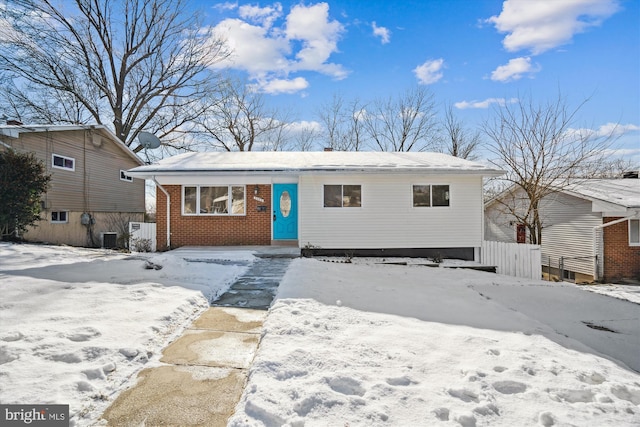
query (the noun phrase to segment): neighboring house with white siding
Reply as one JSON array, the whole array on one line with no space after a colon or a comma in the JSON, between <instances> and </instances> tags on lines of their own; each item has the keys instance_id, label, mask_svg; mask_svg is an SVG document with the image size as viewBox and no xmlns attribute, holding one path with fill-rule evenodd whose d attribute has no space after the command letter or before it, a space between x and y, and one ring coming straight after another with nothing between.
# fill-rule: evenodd
<instances>
[{"instance_id":1,"label":"neighboring house with white siding","mask_svg":"<svg viewBox=\"0 0 640 427\"><path fill-rule=\"evenodd\" d=\"M581 282L604 281L616 281L627 278L640 279L640 180L636 178L620 179L587 179L578 181L544 198L539 209L543 223L541 249L542 255L542 270L545 275ZM514 200L521 200L521 190L505 192L488 202L485 207L485 240L525 243L529 239L525 229L504 207L504 203L510 203Z\"/></svg>"},{"instance_id":2,"label":"neighboring house with white siding","mask_svg":"<svg viewBox=\"0 0 640 427\"><path fill-rule=\"evenodd\" d=\"M483 240L483 177L498 176L503 172L480 164L438 153L360 152L326 152L215 152L182 154L127 171L130 176L154 180L157 184L157 248L178 247L188 245L256 245L287 244L309 249L318 254L366 254L442 256L476 260Z\"/></svg>"},{"instance_id":3,"label":"neighboring house with white siding","mask_svg":"<svg viewBox=\"0 0 640 427\"><path fill-rule=\"evenodd\" d=\"M29 241L44 242L77 246L101 246L114 247L128 228L128 221L143 221L145 212L145 183L126 174L126 170L145 164L108 129L100 125L1 125L0 130L0 149L11 148L18 152L31 152L44 163L46 171L52 177L48 191L41 198L41 219L34 227L30 227L23 237Z\"/></svg>"}]
</instances>

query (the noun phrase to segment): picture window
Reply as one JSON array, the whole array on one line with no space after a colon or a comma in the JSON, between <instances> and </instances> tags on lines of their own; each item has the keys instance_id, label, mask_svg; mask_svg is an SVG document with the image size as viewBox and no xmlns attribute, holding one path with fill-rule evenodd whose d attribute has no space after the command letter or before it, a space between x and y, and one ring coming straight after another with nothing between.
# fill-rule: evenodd
<instances>
[{"instance_id":1,"label":"picture window","mask_svg":"<svg viewBox=\"0 0 640 427\"><path fill-rule=\"evenodd\" d=\"M187 186L183 187L183 215L245 215L246 211L245 186L227 185L229 186Z\"/></svg>"}]
</instances>

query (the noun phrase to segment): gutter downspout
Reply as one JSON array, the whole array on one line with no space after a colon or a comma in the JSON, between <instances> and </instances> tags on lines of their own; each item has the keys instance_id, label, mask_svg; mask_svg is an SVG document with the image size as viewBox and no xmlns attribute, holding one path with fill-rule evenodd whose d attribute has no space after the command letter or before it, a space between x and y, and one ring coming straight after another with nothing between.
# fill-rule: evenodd
<instances>
[{"instance_id":1,"label":"gutter downspout","mask_svg":"<svg viewBox=\"0 0 640 427\"><path fill-rule=\"evenodd\" d=\"M626 221L640 218L640 211L635 211L634 214L629 216L600 225L594 227L594 240L593 244L595 250L598 246L596 240L598 236L598 231L602 231L604 228ZM596 263L596 275L594 275L596 280L601 280L601 273L599 267L600 260L604 261L602 258L603 254L599 253L600 251L596 254L597 258ZM604 241L603 244L599 249L604 250Z\"/></svg>"},{"instance_id":2,"label":"gutter downspout","mask_svg":"<svg viewBox=\"0 0 640 427\"><path fill-rule=\"evenodd\" d=\"M167 225L166 223L167 234L166 238L167 242L166 243L167 249L170 249L171 242L170 237L171 232L170 227L170 195L162 185L157 182L155 175L151 178L158 188L163 192L166 197L166 212L167 220L166 218Z\"/></svg>"}]
</instances>

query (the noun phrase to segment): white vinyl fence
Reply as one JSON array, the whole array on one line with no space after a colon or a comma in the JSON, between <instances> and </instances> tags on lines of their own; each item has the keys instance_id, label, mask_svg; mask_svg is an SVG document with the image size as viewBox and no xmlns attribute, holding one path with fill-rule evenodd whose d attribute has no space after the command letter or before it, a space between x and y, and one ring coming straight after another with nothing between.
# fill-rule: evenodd
<instances>
[{"instance_id":1,"label":"white vinyl fence","mask_svg":"<svg viewBox=\"0 0 640 427\"><path fill-rule=\"evenodd\" d=\"M156 252L156 223L130 222L129 225L129 234L130 238L129 247L132 252L141 252L145 251Z\"/></svg>"},{"instance_id":2,"label":"white vinyl fence","mask_svg":"<svg viewBox=\"0 0 640 427\"><path fill-rule=\"evenodd\" d=\"M496 266L498 274L508 275L516 277L534 279L541 279L542 274L541 267L541 251L539 245L497 242L493 241L484 241L481 250L481 264Z\"/></svg>"}]
</instances>

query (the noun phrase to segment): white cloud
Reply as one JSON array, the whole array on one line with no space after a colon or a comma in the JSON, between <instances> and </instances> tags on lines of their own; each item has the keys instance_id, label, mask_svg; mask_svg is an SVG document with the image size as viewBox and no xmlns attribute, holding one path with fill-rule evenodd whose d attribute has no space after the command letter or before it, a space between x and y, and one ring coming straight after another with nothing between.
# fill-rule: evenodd
<instances>
[{"instance_id":1,"label":"white cloud","mask_svg":"<svg viewBox=\"0 0 640 427\"><path fill-rule=\"evenodd\" d=\"M585 31L591 27L599 26L602 22L620 9L618 0L558 0L542 1L520 0L505 0L500 15L488 18L487 22L492 23L499 32L507 34L503 41L503 46L509 51L513 52L525 49L530 50L532 54L536 55L553 48L570 42L574 35Z\"/></svg>"},{"instance_id":2,"label":"white cloud","mask_svg":"<svg viewBox=\"0 0 640 427\"><path fill-rule=\"evenodd\" d=\"M640 131L640 126L632 124L620 124L609 122L595 129L586 128L570 129L567 130L567 136L582 138L586 137L593 138L607 138L609 137L616 138L629 133Z\"/></svg>"},{"instance_id":3,"label":"white cloud","mask_svg":"<svg viewBox=\"0 0 640 427\"><path fill-rule=\"evenodd\" d=\"M471 108L476 109L486 109L493 104L496 104L500 106L504 106L508 103L515 103L519 100L516 98L512 98L508 99L502 98L488 98L482 101L463 101L455 103L454 106L459 109L467 109Z\"/></svg>"},{"instance_id":4,"label":"white cloud","mask_svg":"<svg viewBox=\"0 0 640 427\"><path fill-rule=\"evenodd\" d=\"M290 78L289 74L304 71L319 72L337 79L345 78L348 74L342 65L329 62L330 55L338 51L337 45L345 27L339 22L329 18L329 7L327 3L320 3L308 6L301 4L292 7L289 13L283 16L281 3L275 3L269 6L242 6L238 8L238 18L227 18L214 27L214 34L225 39L232 54L227 60L215 65L219 68L226 67L248 71L250 79L256 81L256 87L270 93L291 92L308 87L308 82L303 78Z\"/></svg>"},{"instance_id":5,"label":"white cloud","mask_svg":"<svg viewBox=\"0 0 640 427\"><path fill-rule=\"evenodd\" d=\"M510 61L505 65L499 66L491 73L491 80L505 82L521 79L526 73L530 76L540 71L541 67L538 65L534 66L531 62L531 58L527 57L521 57L508 60Z\"/></svg>"},{"instance_id":6,"label":"white cloud","mask_svg":"<svg viewBox=\"0 0 640 427\"><path fill-rule=\"evenodd\" d=\"M275 3L274 5L260 8L259 6L247 5L240 6L238 10L239 16L244 19L258 23L267 28L272 26L274 21L282 15L282 5L279 3Z\"/></svg>"},{"instance_id":7,"label":"white cloud","mask_svg":"<svg viewBox=\"0 0 640 427\"><path fill-rule=\"evenodd\" d=\"M226 60L217 64L217 66L235 68L246 70L253 78L260 77L272 72L284 72L290 67L286 56L291 50L288 40L282 37L271 37L267 28L250 24L240 19L225 19L214 28L216 34L226 39L228 47L232 52L231 56Z\"/></svg>"},{"instance_id":8,"label":"white cloud","mask_svg":"<svg viewBox=\"0 0 640 427\"><path fill-rule=\"evenodd\" d=\"M436 82L442 78L443 74L441 71L444 65L444 61L441 57L440 59L429 60L425 61L422 65L417 66L413 71L415 74L420 84L428 85Z\"/></svg>"},{"instance_id":9,"label":"white cloud","mask_svg":"<svg viewBox=\"0 0 640 427\"><path fill-rule=\"evenodd\" d=\"M293 79L271 79L260 81L256 84L252 86L257 90L261 92L272 94L289 93L289 94L298 92L307 88L309 84L307 80L301 77L297 77Z\"/></svg>"},{"instance_id":10,"label":"white cloud","mask_svg":"<svg viewBox=\"0 0 640 427\"><path fill-rule=\"evenodd\" d=\"M338 80L347 76L341 65L326 63L331 54L337 51L337 43L345 27L336 20L330 21L328 16L329 6L326 2L309 6L300 4L293 7L286 20L285 34L289 40L302 41L303 48L295 55L299 62L293 64L292 69L297 70L315 70L332 76Z\"/></svg>"},{"instance_id":11,"label":"white cloud","mask_svg":"<svg viewBox=\"0 0 640 427\"><path fill-rule=\"evenodd\" d=\"M218 3L211 6L219 11L224 11L233 10L237 8L239 3L235 2L222 2L224 3Z\"/></svg>"},{"instance_id":12,"label":"white cloud","mask_svg":"<svg viewBox=\"0 0 640 427\"><path fill-rule=\"evenodd\" d=\"M386 44L390 42L390 37L391 33L389 29L385 27L378 27L375 21L372 24L373 35L377 37L380 37L381 41L382 44Z\"/></svg>"},{"instance_id":13,"label":"white cloud","mask_svg":"<svg viewBox=\"0 0 640 427\"><path fill-rule=\"evenodd\" d=\"M640 131L640 126L632 124L617 124L612 122L602 125L598 128L597 133L601 136L613 134L611 135L621 135L626 134L630 132Z\"/></svg>"},{"instance_id":14,"label":"white cloud","mask_svg":"<svg viewBox=\"0 0 640 427\"><path fill-rule=\"evenodd\" d=\"M292 122L287 124L287 129L293 132L301 132L308 131L321 132L323 129L323 125L316 121L309 121L304 120L300 121Z\"/></svg>"}]
</instances>

